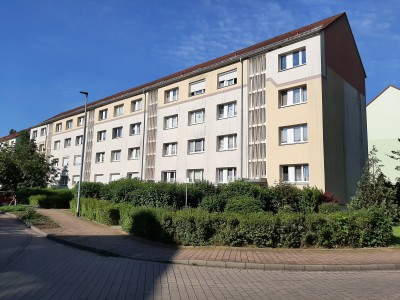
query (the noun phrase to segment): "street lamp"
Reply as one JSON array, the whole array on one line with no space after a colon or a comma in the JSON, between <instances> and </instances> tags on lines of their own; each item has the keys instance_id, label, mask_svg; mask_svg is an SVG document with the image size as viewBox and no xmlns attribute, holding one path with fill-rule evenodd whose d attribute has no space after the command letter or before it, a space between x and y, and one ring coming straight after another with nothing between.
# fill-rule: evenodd
<instances>
[{"instance_id":1,"label":"street lamp","mask_svg":"<svg viewBox=\"0 0 400 300\"><path fill-rule=\"evenodd\" d=\"M86 99L84 109L84 129L82 147L81 159L80 174L78 186L77 204L76 211L76 216L80 218L80 207L81 191L81 187L83 171L84 159L85 147L86 141L86 137L87 117L87 110L88 96L88 92L80 91L80 94L86 95Z\"/></svg>"}]
</instances>

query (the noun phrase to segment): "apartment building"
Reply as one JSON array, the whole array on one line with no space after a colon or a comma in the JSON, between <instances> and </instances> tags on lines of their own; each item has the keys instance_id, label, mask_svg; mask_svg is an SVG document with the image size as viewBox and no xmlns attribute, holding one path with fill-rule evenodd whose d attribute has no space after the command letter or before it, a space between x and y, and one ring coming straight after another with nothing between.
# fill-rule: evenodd
<instances>
[{"instance_id":1,"label":"apartment building","mask_svg":"<svg viewBox=\"0 0 400 300\"><path fill-rule=\"evenodd\" d=\"M391 151L396 151L400 149L400 143L398 140L400 137L400 88L390 85L384 90L368 104L366 109L367 113L368 137L368 145L369 151L375 146L378 151L377 156L381 161L382 166L381 170L388 178L392 183L396 183L396 178L400 177L400 172L396 171L395 168L398 164L398 162L387 155L392 155Z\"/></svg>"},{"instance_id":2,"label":"apartment building","mask_svg":"<svg viewBox=\"0 0 400 300\"><path fill-rule=\"evenodd\" d=\"M138 178L144 180L177 182L203 180L224 183L239 179L265 182L270 185L283 181L300 186L311 185L333 193L345 201L353 195L367 157L367 144L365 102L365 73L346 14L342 13L193 67L88 104L87 141L84 163L84 181L107 182L125 177ZM54 157L69 187L78 181L83 138L84 106L59 114L31 128L31 136L46 153Z\"/></svg>"}]
</instances>

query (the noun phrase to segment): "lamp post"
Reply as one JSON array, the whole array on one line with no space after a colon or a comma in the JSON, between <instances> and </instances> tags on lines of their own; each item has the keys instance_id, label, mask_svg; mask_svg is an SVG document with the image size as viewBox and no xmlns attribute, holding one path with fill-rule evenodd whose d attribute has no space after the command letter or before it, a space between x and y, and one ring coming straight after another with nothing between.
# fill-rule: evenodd
<instances>
[{"instance_id":1,"label":"lamp post","mask_svg":"<svg viewBox=\"0 0 400 300\"><path fill-rule=\"evenodd\" d=\"M86 98L84 110L84 128L82 146L81 160L80 173L79 181L78 186L77 205L76 210L76 216L80 218L80 208L81 190L81 186L83 173L84 157L86 140L86 136L87 118L87 110L88 96L88 92L80 91L80 93L86 96Z\"/></svg>"}]
</instances>

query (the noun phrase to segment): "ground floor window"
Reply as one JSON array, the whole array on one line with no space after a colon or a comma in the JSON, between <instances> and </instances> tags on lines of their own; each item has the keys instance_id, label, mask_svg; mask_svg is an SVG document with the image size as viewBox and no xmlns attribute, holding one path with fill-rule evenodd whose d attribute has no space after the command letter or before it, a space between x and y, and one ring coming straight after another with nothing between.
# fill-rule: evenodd
<instances>
[{"instance_id":1,"label":"ground floor window","mask_svg":"<svg viewBox=\"0 0 400 300\"><path fill-rule=\"evenodd\" d=\"M236 178L236 168L221 168L217 169L217 182L220 183L224 183L233 182Z\"/></svg>"},{"instance_id":2,"label":"ground floor window","mask_svg":"<svg viewBox=\"0 0 400 300\"><path fill-rule=\"evenodd\" d=\"M285 165L281 166L281 181L283 182L296 183L300 183L304 182L305 183L309 182L309 165L307 164L304 164L300 165Z\"/></svg>"}]
</instances>

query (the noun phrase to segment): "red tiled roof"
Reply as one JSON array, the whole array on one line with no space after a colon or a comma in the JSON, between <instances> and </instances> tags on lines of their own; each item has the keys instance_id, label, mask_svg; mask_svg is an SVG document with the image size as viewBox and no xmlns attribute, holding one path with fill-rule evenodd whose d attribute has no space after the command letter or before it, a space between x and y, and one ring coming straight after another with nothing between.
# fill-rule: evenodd
<instances>
[{"instance_id":1,"label":"red tiled roof","mask_svg":"<svg viewBox=\"0 0 400 300\"><path fill-rule=\"evenodd\" d=\"M16 132L14 133L7 135L9 136L2 137L0 138L0 142L2 142L10 140L15 138L19 136L21 132Z\"/></svg>"},{"instance_id":2,"label":"red tiled roof","mask_svg":"<svg viewBox=\"0 0 400 300\"><path fill-rule=\"evenodd\" d=\"M346 13L341 13L314 23L291 31L264 41L237 51L231 53L211 60L191 67L189 68L164 77L138 86L121 92L95 101L88 104L88 108L95 106L103 102L121 97L121 96L139 91L160 83L189 74L197 70L200 70L225 61L230 59L242 57L258 49L273 45L280 42L294 38L317 28L319 32L324 29L341 17L346 15ZM42 125L61 118L61 117L66 116L79 111L83 111L84 107L83 105L78 107L58 114L37 125Z\"/></svg>"}]
</instances>

